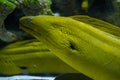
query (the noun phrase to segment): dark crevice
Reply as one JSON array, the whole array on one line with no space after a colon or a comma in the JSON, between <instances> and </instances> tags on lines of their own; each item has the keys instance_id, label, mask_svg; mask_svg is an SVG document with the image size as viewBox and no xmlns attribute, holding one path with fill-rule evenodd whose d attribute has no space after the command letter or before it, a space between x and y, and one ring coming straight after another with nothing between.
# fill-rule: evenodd
<instances>
[{"instance_id":1,"label":"dark crevice","mask_svg":"<svg viewBox=\"0 0 120 80\"><path fill-rule=\"evenodd\" d=\"M73 45L74 44L70 42L70 47L72 50L76 50L75 46Z\"/></svg>"},{"instance_id":2,"label":"dark crevice","mask_svg":"<svg viewBox=\"0 0 120 80\"><path fill-rule=\"evenodd\" d=\"M22 70L26 70L28 68L24 66L20 66L20 67Z\"/></svg>"}]
</instances>

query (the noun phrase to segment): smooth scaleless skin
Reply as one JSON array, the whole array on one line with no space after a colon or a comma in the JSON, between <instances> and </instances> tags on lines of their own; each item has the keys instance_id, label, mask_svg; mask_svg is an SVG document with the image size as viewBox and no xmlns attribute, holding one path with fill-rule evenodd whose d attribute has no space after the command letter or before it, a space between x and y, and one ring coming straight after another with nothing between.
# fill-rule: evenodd
<instances>
[{"instance_id":1,"label":"smooth scaleless skin","mask_svg":"<svg viewBox=\"0 0 120 80\"><path fill-rule=\"evenodd\" d=\"M31 34L48 46L49 49L57 56L62 60L71 66L75 69L96 80L119 80L120 78L120 42L119 38L116 38L116 36L112 34L106 32L92 26L79 21L74 20L70 18L65 17L49 16L27 16L22 18L21 17L20 22L21 28L25 31Z\"/></svg>"},{"instance_id":2,"label":"smooth scaleless skin","mask_svg":"<svg viewBox=\"0 0 120 80\"><path fill-rule=\"evenodd\" d=\"M69 16L74 19L85 23L95 27L106 32L119 37L120 39L120 28L119 27L106 22L92 17L84 15L78 15L74 16Z\"/></svg>"},{"instance_id":3,"label":"smooth scaleless skin","mask_svg":"<svg viewBox=\"0 0 120 80\"><path fill-rule=\"evenodd\" d=\"M5 47L1 49L0 50L0 74L10 75L21 74L26 74L43 73L57 73L55 74L60 73L78 73L78 71L77 71L70 66L65 63L53 54L43 43L38 41L39 40L33 39L32 40L28 40L20 41L10 44Z\"/></svg>"}]
</instances>

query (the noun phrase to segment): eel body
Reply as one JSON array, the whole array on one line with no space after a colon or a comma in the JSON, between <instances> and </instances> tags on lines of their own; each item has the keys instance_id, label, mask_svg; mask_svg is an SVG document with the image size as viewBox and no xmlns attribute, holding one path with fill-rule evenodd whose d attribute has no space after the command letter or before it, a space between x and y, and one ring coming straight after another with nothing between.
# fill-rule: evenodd
<instances>
[{"instance_id":1,"label":"eel body","mask_svg":"<svg viewBox=\"0 0 120 80\"><path fill-rule=\"evenodd\" d=\"M93 26L94 25L88 24L87 24L84 22L76 20L73 19L68 17L48 16L27 16L20 19L20 25L23 30L29 33L41 41L58 57L69 65L80 72L96 80L119 80L120 78L120 40L118 35L115 35L113 34Z\"/></svg>"},{"instance_id":2,"label":"eel body","mask_svg":"<svg viewBox=\"0 0 120 80\"><path fill-rule=\"evenodd\" d=\"M68 65L53 54L43 43L38 41L39 40L33 39L32 40L28 40L20 41L10 44L1 49L0 50L0 74L8 75L25 74L29 74L46 73L60 74L63 73L78 73L78 71L77 71L70 66Z\"/></svg>"}]
</instances>

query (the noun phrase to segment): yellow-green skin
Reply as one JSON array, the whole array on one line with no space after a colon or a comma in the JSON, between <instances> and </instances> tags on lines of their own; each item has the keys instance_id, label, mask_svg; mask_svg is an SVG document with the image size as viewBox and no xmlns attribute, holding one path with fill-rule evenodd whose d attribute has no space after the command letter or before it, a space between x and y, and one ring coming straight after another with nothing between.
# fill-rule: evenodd
<instances>
[{"instance_id":1,"label":"yellow-green skin","mask_svg":"<svg viewBox=\"0 0 120 80\"><path fill-rule=\"evenodd\" d=\"M78 15L74 16L71 16L69 17L79 21L83 22L92 26L99 29L111 34L116 36L120 37L120 28L117 26L115 26L111 24L101 20L94 18L84 15Z\"/></svg>"},{"instance_id":2,"label":"yellow-green skin","mask_svg":"<svg viewBox=\"0 0 120 80\"><path fill-rule=\"evenodd\" d=\"M0 74L9 75L22 74L26 74L43 73L54 73L58 74L65 73L78 73L78 71L77 71L65 63L53 54L43 43L38 41L39 40L33 39L31 40L26 40L17 42L10 44L5 47L1 49L0 50Z\"/></svg>"},{"instance_id":3,"label":"yellow-green skin","mask_svg":"<svg viewBox=\"0 0 120 80\"><path fill-rule=\"evenodd\" d=\"M22 29L31 34L48 46L49 49L57 56L62 60L71 66L75 69L96 80L119 80L120 78L120 39L116 36L94 27L88 24L65 17L47 16L27 16L20 19L20 24ZM29 19L29 23L28 21Z\"/></svg>"}]
</instances>

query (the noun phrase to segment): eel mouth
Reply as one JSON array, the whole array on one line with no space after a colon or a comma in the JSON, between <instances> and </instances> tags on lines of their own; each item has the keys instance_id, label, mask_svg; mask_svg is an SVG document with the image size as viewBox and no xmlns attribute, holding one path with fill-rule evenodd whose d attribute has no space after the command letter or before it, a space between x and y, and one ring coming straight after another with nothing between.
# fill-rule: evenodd
<instances>
[{"instance_id":1,"label":"eel mouth","mask_svg":"<svg viewBox=\"0 0 120 80\"><path fill-rule=\"evenodd\" d=\"M20 28L24 30L25 31L33 32L34 30L30 28L29 28L26 26L22 24L20 24Z\"/></svg>"},{"instance_id":2,"label":"eel mouth","mask_svg":"<svg viewBox=\"0 0 120 80\"><path fill-rule=\"evenodd\" d=\"M33 29L26 26L24 24L20 24L21 29L27 33L34 37L37 35L38 36L39 35L40 37L41 33L37 32Z\"/></svg>"}]
</instances>

